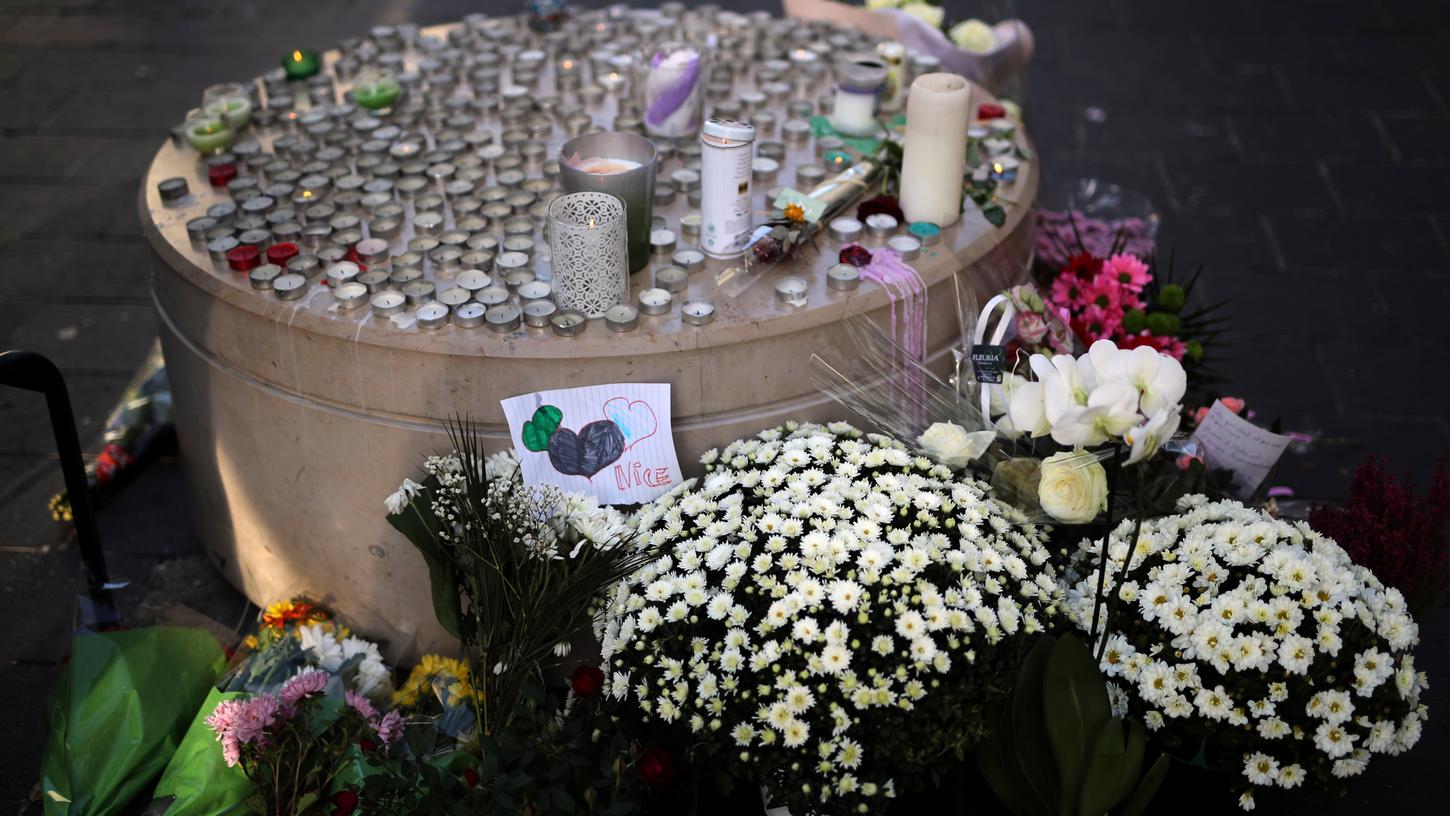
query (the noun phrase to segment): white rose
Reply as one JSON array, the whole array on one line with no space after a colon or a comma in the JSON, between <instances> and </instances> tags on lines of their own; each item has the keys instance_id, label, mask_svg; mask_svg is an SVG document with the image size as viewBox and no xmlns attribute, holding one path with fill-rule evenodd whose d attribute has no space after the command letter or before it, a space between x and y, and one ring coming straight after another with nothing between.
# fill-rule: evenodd
<instances>
[{"instance_id":1,"label":"white rose","mask_svg":"<svg viewBox=\"0 0 1450 816\"><path fill-rule=\"evenodd\" d=\"M996 435L995 431L970 432L955 423L945 422L936 422L917 438L917 444L923 454L944 465L955 468L962 468L983 454Z\"/></svg>"},{"instance_id":2,"label":"white rose","mask_svg":"<svg viewBox=\"0 0 1450 816\"><path fill-rule=\"evenodd\" d=\"M981 54L988 53L995 49L997 43L993 29L986 23L978 19L970 19L961 22L952 27L949 33L950 40L960 48L967 51Z\"/></svg>"},{"instance_id":3,"label":"white rose","mask_svg":"<svg viewBox=\"0 0 1450 816\"><path fill-rule=\"evenodd\" d=\"M1038 499L1043 510L1053 518L1064 523L1081 524L1091 522L1107 505L1107 489L1105 468L1096 461L1088 463L1081 453L1062 452L1043 459L1038 490Z\"/></svg>"},{"instance_id":4,"label":"white rose","mask_svg":"<svg viewBox=\"0 0 1450 816\"><path fill-rule=\"evenodd\" d=\"M910 2L900 7L901 11L921 20L934 28L940 28L945 14L943 7L931 5L925 2Z\"/></svg>"}]
</instances>

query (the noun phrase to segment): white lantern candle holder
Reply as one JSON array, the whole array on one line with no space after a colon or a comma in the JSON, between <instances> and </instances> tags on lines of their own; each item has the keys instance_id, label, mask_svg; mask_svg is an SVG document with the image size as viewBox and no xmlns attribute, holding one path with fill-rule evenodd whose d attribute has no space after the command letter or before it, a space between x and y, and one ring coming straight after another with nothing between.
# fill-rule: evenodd
<instances>
[{"instance_id":1,"label":"white lantern candle holder","mask_svg":"<svg viewBox=\"0 0 1450 816\"><path fill-rule=\"evenodd\" d=\"M561 309L578 311L592 318L602 317L609 308L628 299L628 248L625 205L617 196L597 192L579 192L558 196L549 206L549 240L552 257L554 299Z\"/></svg>"}]
</instances>

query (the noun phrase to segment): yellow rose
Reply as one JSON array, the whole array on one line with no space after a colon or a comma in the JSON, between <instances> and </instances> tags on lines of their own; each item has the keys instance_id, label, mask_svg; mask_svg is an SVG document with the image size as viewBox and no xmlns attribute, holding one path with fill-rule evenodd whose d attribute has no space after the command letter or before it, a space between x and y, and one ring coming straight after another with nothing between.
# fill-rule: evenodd
<instances>
[{"instance_id":1,"label":"yellow rose","mask_svg":"<svg viewBox=\"0 0 1450 816\"><path fill-rule=\"evenodd\" d=\"M978 19L970 19L961 22L951 28L949 36L953 43L963 50L975 53L988 53L995 49L996 45L995 33L989 25Z\"/></svg>"},{"instance_id":2,"label":"yellow rose","mask_svg":"<svg viewBox=\"0 0 1450 816\"><path fill-rule=\"evenodd\" d=\"M1101 464L1080 453L1065 452L1053 455L1043 460L1038 488L1038 500L1043 510L1054 519L1068 524L1084 524L1090 522L1107 507L1107 487L1105 470Z\"/></svg>"},{"instance_id":3,"label":"yellow rose","mask_svg":"<svg viewBox=\"0 0 1450 816\"><path fill-rule=\"evenodd\" d=\"M944 8L923 2L909 2L900 7L902 11L921 20L934 28L940 28L944 18Z\"/></svg>"}]
</instances>

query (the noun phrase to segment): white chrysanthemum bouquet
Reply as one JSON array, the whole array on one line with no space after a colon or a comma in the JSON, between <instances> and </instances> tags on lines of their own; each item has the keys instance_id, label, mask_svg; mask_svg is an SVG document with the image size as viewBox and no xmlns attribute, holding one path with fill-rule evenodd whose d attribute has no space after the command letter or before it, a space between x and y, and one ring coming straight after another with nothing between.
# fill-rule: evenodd
<instances>
[{"instance_id":1,"label":"white chrysanthemum bouquet","mask_svg":"<svg viewBox=\"0 0 1450 816\"><path fill-rule=\"evenodd\" d=\"M1119 697L1172 751L1243 772L1242 807L1253 808L1253 787L1295 788L1309 779L1325 785L1362 773L1374 754L1399 754L1416 744L1427 712L1418 699L1427 682L1409 654L1419 638L1400 591L1386 587L1365 568L1354 565L1341 547L1302 524L1290 524L1230 501L1214 502L1194 495L1180 501L1180 514L1144 521L1129 555L1133 521L1123 521L1112 537L1105 597L1106 644L1100 644L1102 669L1119 688ZM1083 540L1078 562L1082 578L1069 592L1070 615L1085 631L1091 625L1102 540Z\"/></svg>"},{"instance_id":2,"label":"white chrysanthemum bouquet","mask_svg":"<svg viewBox=\"0 0 1450 816\"><path fill-rule=\"evenodd\" d=\"M642 512L640 536L663 555L617 588L605 617L601 640L613 695L634 695L646 718L674 727L685 741L739 775L753 776L798 813L880 812L880 802L982 736L984 713L1010 689L1021 644L1055 615L1060 591L1047 562L1042 533L1006 506L986 496L986 488L883 437L864 438L850 425L788 425L706 455L707 474L701 483L674 491Z\"/></svg>"}]
</instances>

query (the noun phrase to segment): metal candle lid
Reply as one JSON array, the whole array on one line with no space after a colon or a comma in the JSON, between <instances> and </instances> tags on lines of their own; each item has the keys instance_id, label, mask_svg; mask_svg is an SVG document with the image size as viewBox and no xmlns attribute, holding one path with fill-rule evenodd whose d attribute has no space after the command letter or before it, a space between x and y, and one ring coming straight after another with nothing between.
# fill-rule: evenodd
<instances>
[{"instance_id":1,"label":"metal candle lid","mask_svg":"<svg viewBox=\"0 0 1450 816\"><path fill-rule=\"evenodd\" d=\"M373 313L381 317L389 317L403 312L407 303L406 297L400 291L388 289L373 295L370 301Z\"/></svg>"},{"instance_id":2,"label":"metal candle lid","mask_svg":"<svg viewBox=\"0 0 1450 816\"><path fill-rule=\"evenodd\" d=\"M450 308L440 303L430 302L418 307L415 313L417 327L421 329L436 329L441 328L447 324L450 313Z\"/></svg>"},{"instance_id":3,"label":"metal candle lid","mask_svg":"<svg viewBox=\"0 0 1450 816\"><path fill-rule=\"evenodd\" d=\"M648 288L640 291L638 297L639 311L648 315L657 315L669 313L673 299L670 292L663 288Z\"/></svg>"},{"instance_id":4,"label":"metal candle lid","mask_svg":"<svg viewBox=\"0 0 1450 816\"><path fill-rule=\"evenodd\" d=\"M507 333L519 329L521 320L521 310L516 306L506 303L489 307L485 314L485 322L490 330L500 333Z\"/></svg>"},{"instance_id":5,"label":"metal candle lid","mask_svg":"<svg viewBox=\"0 0 1450 816\"><path fill-rule=\"evenodd\" d=\"M293 300L298 299L305 293L307 286L307 279L300 275L288 273L276 277L272 283L272 288L277 297L284 300Z\"/></svg>"},{"instance_id":6,"label":"metal candle lid","mask_svg":"<svg viewBox=\"0 0 1450 816\"><path fill-rule=\"evenodd\" d=\"M829 233L831 238L842 243L849 243L858 240L864 227L858 219L847 217L833 219L829 224Z\"/></svg>"},{"instance_id":7,"label":"metal candle lid","mask_svg":"<svg viewBox=\"0 0 1450 816\"><path fill-rule=\"evenodd\" d=\"M671 259L674 265L682 268L688 273L698 272L703 266L705 259L704 253L698 250L692 249L686 249L675 252Z\"/></svg>"},{"instance_id":8,"label":"metal candle lid","mask_svg":"<svg viewBox=\"0 0 1450 816\"><path fill-rule=\"evenodd\" d=\"M260 265L249 273L249 278L252 288L260 290L268 290L272 288L274 280L282 274L282 268L274 264L268 264Z\"/></svg>"},{"instance_id":9,"label":"metal candle lid","mask_svg":"<svg viewBox=\"0 0 1450 816\"><path fill-rule=\"evenodd\" d=\"M356 309L368 303L371 292L364 284L357 282L350 282L337 287L332 290L334 301L343 309Z\"/></svg>"},{"instance_id":10,"label":"metal candle lid","mask_svg":"<svg viewBox=\"0 0 1450 816\"><path fill-rule=\"evenodd\" d=\"M839 263L830 267L827 271L827 284L830 289L842 291L856 289L860 283L860 273L858 268L849 264Z\"/></svg>"},{"instance_id":11,"label":"metal candle lid","mask_svg":"<svg viewBox=\"0 0 1450 816\"><path fill-rule=\"evenodd\" d=\"M573 337L583 333L588 324L588 319L583 313L573 310L562 310L554 313L549 320L553 333L557 336Z\"/></svg>"},{"instance_id":12,"label":"metal candle lid","mask_svg":"<svg viewBox=\"0 0 1450 816\"><path fill-rule=\"evenodd\" d=\"M467 303L458 307L453 316L453 323L457 326L464 328L475 328L482 325L486 311L486 307L478 303Z\"/></svg>"},{"instance_id":13,"label":"metal candle lid","mask_svg":"<svg viewBox=\"0 0 1450 816\"><path fill-rule=\"evenodd\" d=\"M606 326L610 330L616 332L626 332L634 330L638 324L639 313L636 308L627 304L616 304L605 311Z\"/></svg>"},{"instance_id":14,"label":"metal candle lid","mask_svg":"<svg viewBox=\"0 0 1450 816\"><path fill-rule=\"evenodd\" d=\"M715 316L715 306L708 300L687 300L683 305L681 311L681 318L684 323L699 326L705 325L713 321Z\"/></svg>"},{"instance_id":15,"label":"metal candle lid","mask_svg":"<svg viewBox=\"0 0 1450 816\"><path fill-rule=\"evenodd\" d=\"M534 300L524 304L522 310L524 323L532 327L541 328L550 326L551 319L557 311L557 307L552 301L544 300Z\"/></svg>"}]
</instances>

